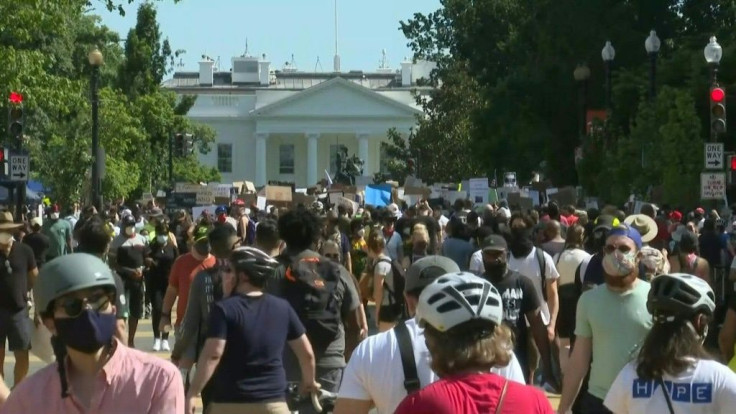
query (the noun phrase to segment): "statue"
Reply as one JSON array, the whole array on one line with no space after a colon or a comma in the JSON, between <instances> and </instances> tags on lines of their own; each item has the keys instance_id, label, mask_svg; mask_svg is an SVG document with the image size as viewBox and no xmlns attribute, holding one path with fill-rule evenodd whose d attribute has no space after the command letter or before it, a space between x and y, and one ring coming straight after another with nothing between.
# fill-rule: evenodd
<instances>
[{"instance_id":1,"label":"statue","mask_svg":"<svg viewBox=\"0 0 736 414\"><path fill-rule=\"evenodd\" d=\"M355 155L348 157L348 153L346 148L343 148L337 155L337 170L335 175L334 182L351 186L355 185L355 177L363 175L363 169L364 161Z\"/></svg>"}]
</instances>

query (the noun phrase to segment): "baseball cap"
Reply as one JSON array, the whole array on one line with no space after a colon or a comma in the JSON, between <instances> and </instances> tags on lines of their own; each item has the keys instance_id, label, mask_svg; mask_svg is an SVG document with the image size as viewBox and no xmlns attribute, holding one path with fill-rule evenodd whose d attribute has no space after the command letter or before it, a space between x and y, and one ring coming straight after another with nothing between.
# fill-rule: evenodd
<instances>
[{"instance_id":1,"label":"baseball cap","mask_svg":"<svg viewBox=\"0 0 736 414\"><path fill-rule=\"evenodd\" d=\"M619 226L620 222L616 217L609 215L604 215L599 216L595 221L594 225L595 225L593 232L603 229L609 231L615 227Z\"/></svg>"},{"instance_id":2,"label":"baseball cap","mask_svg":"<svg viewBox=\"0 0 736 414\"><path fill-rule=\"evenodd\" d=\"M705 213L704 209L701 207L699 207L695 209L695 213L699 214L700 215L704 215Z\"/></svg>"},{"instance_id":3,"label":"baseball cap","mask_svg":"<svg viewBox=\"0 0 736 414\"><path fill-rule=\"evenodd\" d=\"M631 226L624 224L622 224L615 227L607 233L607 237L616 236L624 236L629 238L633 240L638 249L641 249L643 244L641 235L638 230Z\"/></svg>"},{"instance_id":4,"label":"baseball cap","mask_svg":"<svg viewBox=\"0 0 736 414\"><path fill-rule=\"evenodd\" d=\"M492 234L485 238L481 243L481 249L484 251L488 250L497 251L503 251L507 250L507 243L505 239L501 236L496 234Z\"/></svg>"},{"instance_id":5,"label":"baseball cap","mask_svg":"<svg viewBox=\"0 0 736 414\"><path fill-rule=\"evenodd\" d=\"M405 292L411 292L425 287L441 276L450 273L455 273L461 271L458 265L452 260L444 256L432 255L420 259L414 262L409 268L406 273L405 282Z\"/></svg>"}]
</instances>

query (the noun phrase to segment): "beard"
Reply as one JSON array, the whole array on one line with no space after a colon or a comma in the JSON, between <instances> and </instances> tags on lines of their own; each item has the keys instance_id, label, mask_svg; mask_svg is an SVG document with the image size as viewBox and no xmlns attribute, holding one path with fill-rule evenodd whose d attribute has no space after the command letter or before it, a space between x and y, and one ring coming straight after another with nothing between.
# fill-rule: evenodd
<instances>
[{"instance_id":1,"label":"beard","mask_svg":"<svg viewBox=\"0 0 736 414\"><path fill-rule=\"evenodd\" d=\"M612 276L604 272L604 279L607 286L617 289L627 288L631 286L635 282L638 277L638 265L631 274L624 276Z\"/></svg>"}]
</instances>

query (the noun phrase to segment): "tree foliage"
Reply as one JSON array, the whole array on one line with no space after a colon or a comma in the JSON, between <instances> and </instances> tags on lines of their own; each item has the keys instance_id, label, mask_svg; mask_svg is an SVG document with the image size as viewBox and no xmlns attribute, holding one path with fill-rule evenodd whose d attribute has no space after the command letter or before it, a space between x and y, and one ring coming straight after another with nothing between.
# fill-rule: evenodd
<instances>
[{"instance_id":1,"label":"tree foliage","mask_svg":"<svg viewBox=\"0 0 736 414\"><path fill-rule=\"evenodd\" d=\"M730 29L736 21L736 3L727 1L681 0L591 0L583 2L500 0L441 0L441 9L429 14L419 14L400 24L416 59L429 59L439 63L431 81L436 88L423 103L428 114L417 135L426 131L479 171L515 171L522 178L540 168L555 185L582 184L589 195L600 195L615 203L623 202L632 191L644 195L651 186L663 185L665 198L673 200L676 186L666 180L680 180L682 189L697 185L697 172L702 166L694 143L702 143L708 127L708 70L701 52L711 35L716 35L724 49L719 79L727 88L736 80L736 34ZM576 65L586 61L591 71L586 99L588 108L604 108L605 80L601 50L606 40L611 40L617 51L612 71L612 113L606 124L580 142L579 125L578 86L572 76ZM652 28L663 41L657 63L657 82L661 91L655 103L647 102L649 58L643 44ZM665 152L680 162L691 162L678 173L663 163ZM582 145L586 159L576 167L575 148ZM735 133L732 127L725 138L727 149L734 149L731 137ZM449 160L444 164L450 173L467 174L450 170L458 162ZM468 85L468 90L457 92L458 85ZM442 160L429 154L431 164ZM427 143L417 141L416 152ZM689 191L682 200L698 192ZM691 150L686 157L683 148Z\"/></svg>"},{"instance_id":2,"label":"tree foliage","mask_svg":"<svg viewBox=\"0 0 736 414\"><path fill-rule=\"evenodd\" d=\"M176 55L159 33L154 5L145 2L139 9L138 22L123 50L118 34L101 25L99 17L88 13L98 5L124 13L125 6L133 1L91 0L64 0L52 1L30 0L21 2L0 2L0 84L4 85L2 95L12 90L24 93L26 148L31 156L31 175L51 189L54 200L64 203L85 199L89 194L92 158L91 149L91 114L89 81L92 73L87 56L91 49L98 47L104 55L105 65L100 68L100 143L105 152L106 173L102 185L104 199L118 199L158 189L168 185L166 162L168 155L168 138L175 130L195 133L201 151L207 152L214 137L214 131L187 118L186 113L194 102L193 98L178 99L173 93L161 89L160 84L170 68L171 58ZM199 165L195 156L176 160L175 169L182 179L212 181L220 179L217 172ZM7 128L7 120L0 116L2 128ZM0 110L8 110L4 101Z\"/></svg>"}]
</instances>

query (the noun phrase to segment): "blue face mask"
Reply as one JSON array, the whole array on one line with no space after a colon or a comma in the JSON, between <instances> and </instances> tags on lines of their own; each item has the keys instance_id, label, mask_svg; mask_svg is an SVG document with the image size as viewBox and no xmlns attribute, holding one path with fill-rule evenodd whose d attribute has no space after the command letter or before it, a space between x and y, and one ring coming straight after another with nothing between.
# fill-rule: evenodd
<instances>
[{"instance_id":1,"label":"blue face mask","mask_svg":"<svg viewBox=\"0 0 736 414\"><path fill-rule=\"evenodd\" d=\"M55 318L54 321L59 339L68 347L83 353L92 354L96 352L102 347L111 343L116 327L117 322L115 313L101 313L90 309L86 309L78 316L74 318Z\"/></svg>"}]
</instances>

